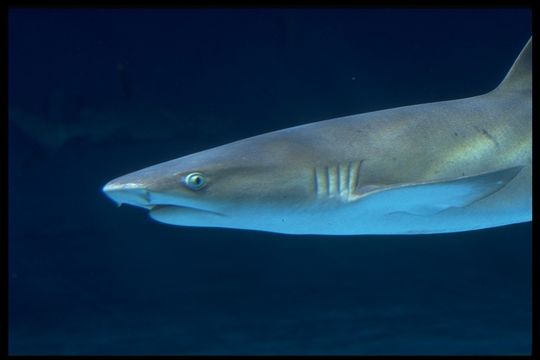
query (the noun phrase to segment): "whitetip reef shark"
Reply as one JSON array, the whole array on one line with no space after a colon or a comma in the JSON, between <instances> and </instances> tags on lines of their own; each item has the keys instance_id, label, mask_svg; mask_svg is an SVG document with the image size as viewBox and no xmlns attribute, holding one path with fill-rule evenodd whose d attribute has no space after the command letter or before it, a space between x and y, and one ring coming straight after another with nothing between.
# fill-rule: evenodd
<instances>
[{"instance_id":1,"label":"whitetip reef shark","mask_svg":"<svg viewBox=\"0 0 540 360\"><path fill-rule=\"evenodd\" d=\"M151 217L158 221L174 225L247 229L292 234L350 235L355 234L424 234L466 231L530 221L532 217L531 180L532 126L532 40L531 36L499 87L485 94L461 99L393 108L307 124L259 135L155 165L114 179L102 187L105 194L119 204L128 204L148 209Z\"/></svg>"}]
</instances>

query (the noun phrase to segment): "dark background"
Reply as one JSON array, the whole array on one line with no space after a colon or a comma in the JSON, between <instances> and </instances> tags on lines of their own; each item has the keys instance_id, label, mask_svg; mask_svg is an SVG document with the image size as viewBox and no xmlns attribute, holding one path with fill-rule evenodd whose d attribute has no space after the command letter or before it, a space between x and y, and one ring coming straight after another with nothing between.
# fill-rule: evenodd
<instances>
[{"instance_id":1,"label":"dark background","mask_svg":"<svg viewBox=\"0 0 540 360\"><path fill-rule=\"evenodd\" d=\"M9 292L9 353L16 354L528 354L531 346L531 223L472 232L418 236L298 236L238 230L175 227L151 221L143 210L125 206L118 208L101 193L101 187L112 178L166 160L264 132L324 119L403 105L467 97L489 91L501 81L531 33L531 11L516 9L258 9L62 10L10 9L9 14Z\"/></svg>"}]
</instances>

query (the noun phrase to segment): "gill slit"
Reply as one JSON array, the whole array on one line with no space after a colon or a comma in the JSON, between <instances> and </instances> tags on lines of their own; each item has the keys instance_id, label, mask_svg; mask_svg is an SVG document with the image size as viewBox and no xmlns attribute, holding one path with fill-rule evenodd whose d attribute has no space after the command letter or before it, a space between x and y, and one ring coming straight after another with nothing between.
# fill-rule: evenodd
<instances>
[{"instance_id":1,"label":"gill slit","mask_svg":"<svg viewBox=\"0 0 540 360\"><path fill-rule=\"evenodd\" d=\"M315 167L313 171L313 184L314 194L319 198L337 198L346 201L350 201L356 197L355 192L358 185L360 169L364 160L357 161L339 164L331 166Z\"/></svg>"}]
</instances>

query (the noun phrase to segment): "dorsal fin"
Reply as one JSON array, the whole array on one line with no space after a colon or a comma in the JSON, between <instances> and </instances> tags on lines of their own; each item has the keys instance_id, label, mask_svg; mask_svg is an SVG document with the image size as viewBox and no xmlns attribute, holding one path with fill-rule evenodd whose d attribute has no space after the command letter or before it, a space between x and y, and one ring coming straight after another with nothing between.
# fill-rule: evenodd
<instances>
[{"instance_id":1,"label":"dorsal fin","mask_svg":"<svg viewBox=\"0 0 540 360\"><path fill-rule=\"evenodd\" d=\"M500 92L517 91L531 91L532 85L532 36L531 36L512 66L504 79L494 91Z\"/></svg>"}]
</instances>

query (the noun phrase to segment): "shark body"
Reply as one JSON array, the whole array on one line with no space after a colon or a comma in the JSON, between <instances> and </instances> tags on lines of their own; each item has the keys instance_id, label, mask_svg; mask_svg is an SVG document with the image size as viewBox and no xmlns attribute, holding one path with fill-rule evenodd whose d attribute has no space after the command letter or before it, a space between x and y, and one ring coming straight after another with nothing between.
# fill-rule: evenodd
<instances>
[{"instance_id":1,"label":"shark body","mask_svg":"<svg viewBox=\"0 0 540 360\"><path fill-rule=\"evenodd\" d=\"M174 225L236 228L295 234L416 234L458 232L531 221L532 161L532 98L531 93L532 37L521 52L505 78L497 88L485 94L468 98L408 106L343 117L289 128L249 138L155 165L114 179L104 186L103 191L115 201L149 209L152 219Z\"/></svg>"}]
</instances>

